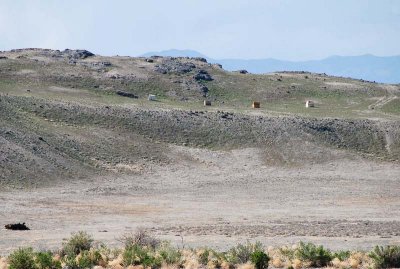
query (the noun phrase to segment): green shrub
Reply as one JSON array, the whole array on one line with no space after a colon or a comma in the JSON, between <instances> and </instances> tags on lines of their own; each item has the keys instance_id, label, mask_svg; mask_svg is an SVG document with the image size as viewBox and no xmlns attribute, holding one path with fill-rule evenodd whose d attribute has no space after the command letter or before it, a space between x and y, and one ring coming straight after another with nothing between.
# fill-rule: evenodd
<instances>
[{"instance_id":1,"label":"green shrub","mask_svg":"<svg viewBox=\"0 0 400 269\"><path fill-rule=\"evenodd\" d=\"M181 252L175 248L171 246L168 242L165 242L161 244L158 250L158 253L161 257L163 261L164 262L169 265L173 264L177 264L180 262L181 256Z\"/></svg>"},{"instance_id":2,"label":"green shrub","mask_svg":"<svg viewBox=\"0 0 400 269\"><path fill-rule=\"evenodd\" d=\"M387 247L380 246L376 246L374 249L369 255L374 261L375 264L377 268L389 268L393 267L398 268L400 267L400 246L385 246Z\"/></svg>"},{"instance_id":3,"label":"green shrub","mask_svg":"<svg viewBox=\"0 0 400 269\"><path fill-rule=\"evenodd\" d=\"M55 261L51 252L49 251L47 252L39 252L35 253L35 257L36 265L38 269L61 269L61 262L59 261Z\"/></svg>"},{"instance_id":4,"label":"green shrub","mask_svg":"<svg viewBox=\"0 0 400 269\"><path fill-rule=\"evenodd\" d=\"M253 252L260 251L264 250L263 249L263 245L259 242L257 242L253 244L249 242L246 243L248 244L239 244L235 247L231 248L226 254L225 257L228 262L234 264L241 263L245 263L249 261Z\"/></svg>"},{"instance_id":5,"label":"green shrub","mask_svg":"<svg viewBox=\"0 0 400 269\"><path fill-rule=\"evenodd\" d=\"M199 254L199 255L198 259L200 264L205 265L207 265L209 256L210 254L210 249L206 248Z\"/></svg>"},{"instance_id":6,"label":"green shrub","mask_svg":"<svg viewBox=\"0 0 400 269\"><path fill-rule=\"evenodd\" d=\"M279 251L281 255L285 257L289 260L293 260L295 257L295 250L291 248L286 247L282 247L278 249L280 250Z\"/></svg>"},{"instance_id":7,"label":"green shrub","mask_svg":"<svg viewBox=\"0 0 400 269\"><path fill-rule=\"evenodd\" d=\"M351 252L349 251L344 251L343 250L333 253L332 258L332 259L337 258L341 261L343 261L347 260L350 256Z\"/></svg>"},{"instance_id":8,"label":"green shrub","mask_svg":"<svg viewBox=\"0 0 400 269\"><path fill-rule=\"evenodd\" d=\"M220 268L222 263L222 262L226 260L226 254L222 253L210 248L202 248L201 251L197 252L198 258L199 263L207 266L207 268L211 267L212 268Z\"/></svg>"},{"instance_id":9,"label":"green shrub","mask_svg":"<svg viewBox=\"0 0 400 269\"><path fill-rule=\"evenodd\" d=\"M78 264L74 256L66 256L63 258L64 264L65 262L66 267L73 269L75 269L79 268Z\"/></svg>"},{"instance_id":10,"label":"green shrub","mask_svg":"<svg viewBox=\"0 0 400 269\"><path fill-rule=\"evenodd\" d=\"M160 267L161 265L161 259L156 258L154 254L155 253L152 253L150 249L146 248L139 245L133 245L128 248L126 248L123 254L123 263L125 267L129 266L130 265L142 265L145 267L153 267L151 268Z\"/></svg>"},{"instance_id":11,"label":"green shrub","mask_svg":"<svg viewBox=\"0 0 400 269\"><path fill-rule=\"evenodd\" d=\"M85 232L81 231L77 232L79 233L73 233L69 239L65 239L63 243L63 251L65 255L72 257L77 255L81 252L87 250L87 252L91 248L93 243L93 239L90 235Z\"/></svg>"},{"instance_id":12,"label":"green shrub","mask_svg":"<svg viewBox=\"0 0 400 269\"><path fill-rule=\"evenodd\" d=\"M34 258L34 253L32 249L33 248L18 248L20 249L16 250L9 255L8 260L9 265L9 269L37 269Z\"/></svg>"},{"instance_id":13,"label":"green shrub","mask_svg":"<svg viewBox=\"0 0 400 269\"><path fill-rule=\"evenodd\" d=\"M269 257L264 251L256 250L251 255L250 259L253 264L254 264L256 269L264 269L268 268L268 263L270 259Z\"/></svg>"},{"instance_id":14,"label":"green shrub","mask_svg":"<svg viewBox=\"0 0 400 269\"><path fill-rule=\"evenodd\" d=\"M77 260L76 264L76 268L78 269L91 268L95 265L91 259L91 258L87 250L85 250L80 253L81 256L76 259Z\"/></svg>"},{"instance_id":15,"label":"green shrub","mask_svg":"<svg viewBox=\"0 0 400 269\"><path fill-rule=\"evenodd\" d=\"M302 261L309 262L311 267L323 267L327 265L332 259L330 251L323 248L323 246L317 246L312 243L308 243L300 242L299 247L295 252L295 256Z\"/></svg>"},{"instance_id":16,"label":"green shrub","mask_svg":"<svg viewBox=\"0 0 400 269\"><path fill-rule=\"evenodd\" d=\"M94 266L99 265L99 262L102 258L100 253L99 250L93 250L87 251L89 250L82 250L78 255L74 256L68 256L64 257L64 260L67 266L68 267L74 269L80 269L91 268Z\"/></svg>"}]
</instances>

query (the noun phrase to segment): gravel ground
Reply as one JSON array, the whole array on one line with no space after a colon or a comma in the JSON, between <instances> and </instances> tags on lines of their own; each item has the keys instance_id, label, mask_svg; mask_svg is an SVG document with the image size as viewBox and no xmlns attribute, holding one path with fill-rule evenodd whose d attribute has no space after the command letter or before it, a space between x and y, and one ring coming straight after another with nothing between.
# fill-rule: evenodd
<instances>
[{"instance_id":1,"label":"gravel ground","mask_svg":"<svg viewBox=\"0 0 400 269\"><path fill-rule=\"evenodd\" d=\"M377 244L400 244L400 184L399 179L400 167L397 163L379 162L363 159L339 150L332 150L331 154L336 157L332 162L299 166L278 166L269 161L262 150L251 148L228 151L214 151L176 146L171 146L169 156L175 162L162 166L154 165L135 175L107 175L82 181L76 181L49 188L41 188L29 190L0 191L0 200L3 205L0 209L1 224L24 221L32 230L21 232L0 230L0 251L2 255L18 247L29 245L38 248L59 248L63 239L72 232L84 229L112 247L118 245L118 237L139 227L145 227L158 237L171 240L175 243L193 246L207 245L223 249L246 240L259 240L269 245L289 244L303 240L321 243L333 249L344 248L368 249Z\"/></svg>"}]
</instances>

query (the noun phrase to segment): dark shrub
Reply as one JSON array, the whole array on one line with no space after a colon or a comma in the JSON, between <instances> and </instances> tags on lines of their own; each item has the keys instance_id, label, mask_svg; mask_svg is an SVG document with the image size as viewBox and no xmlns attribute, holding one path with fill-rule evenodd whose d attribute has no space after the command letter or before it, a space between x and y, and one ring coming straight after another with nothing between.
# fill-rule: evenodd
<instances>
[{"instance_id":1,"label":"dark shrub","mask_svg":"<svg viewBox=\"0 0 400 269\"><path fill-rule=\"evenodd\" d=\"M48 251L49 252L39 252L35 253L35 258L36 264L38 269L61 269L61 262L57 261L54 260L53 257L52 253Z\"/></svg>"},{"instance_id":2,"label":"dark shrub","mask_svg":"<svg viewBox=\"0 0 400 269\"><path fill-rule=\"evenodd\" d=\"M250 259L253 264L254 264L256 269L264 269L268 268L268 263L270 259L268 255L264 252L259 250L256 250L256 251L252 253Z\"/></svg>"}]
</instances>

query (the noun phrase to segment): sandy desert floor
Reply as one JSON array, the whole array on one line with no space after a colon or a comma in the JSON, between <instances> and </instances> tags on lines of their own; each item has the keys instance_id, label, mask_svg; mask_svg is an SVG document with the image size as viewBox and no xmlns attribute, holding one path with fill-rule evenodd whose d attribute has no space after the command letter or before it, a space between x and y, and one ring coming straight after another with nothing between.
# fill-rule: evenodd
<instances>
[{"instance_id":1,"label":"sandy desert floor","mask_svg":"<svg viewBox=\"0 0 400 269\"><path fill-rule=\"evenodd\" d=\"M68 237L71 232L82 230L89 232L94 238L111 246L118 246L120 236L139 227L145 227L158 237L170 240L179 246L207 246L225 249L239 242L259 240L267 245L291 244L302 240L323 244L332 249L368 249L377 244L400 244L400 165L396 163L372 161L358 157L335 158L329 162L299 166L275 166L267 163L261 151L251 148L224 152L173 146L171 152L175 159L175 164L161 167L154 165L135 175L109 175L81 181L66 182L60 186L27 190L0 191L0 225L16 222L26 222L31 231L11 231L0 228L0 255L22 246L32 246L39 249L58 249L61 245L62 239Z\"/></svg>"}]
</instances>

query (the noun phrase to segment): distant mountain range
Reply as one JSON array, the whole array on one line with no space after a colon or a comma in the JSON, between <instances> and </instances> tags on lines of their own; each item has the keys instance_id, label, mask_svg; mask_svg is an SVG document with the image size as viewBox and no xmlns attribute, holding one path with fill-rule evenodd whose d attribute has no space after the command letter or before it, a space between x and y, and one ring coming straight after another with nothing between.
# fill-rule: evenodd
<instances>
[{"instance_id":1,"label":"distant mountain range","mask_svg":"<svg viewBox=\"0 0 400 269\"><path fill-rule=\"evenodd\" d=\"M244 69L252 73L260 74L261 73L267 73L279 71L306 71L344 77L348 77L383 83L391 83L393 84L400 83L400 56L394 56L380 57L369 54L358 56L332 56L321 60L299 61L286 61L269 58L267 59L212 59L196 51L190 50L164 50L166 51L150 52L140 56L149 57L155 55L161 56L184 57L199 57L206 58L208 62L222 64L225 70L234 71Z\"/></svg>"}]
</instances>

